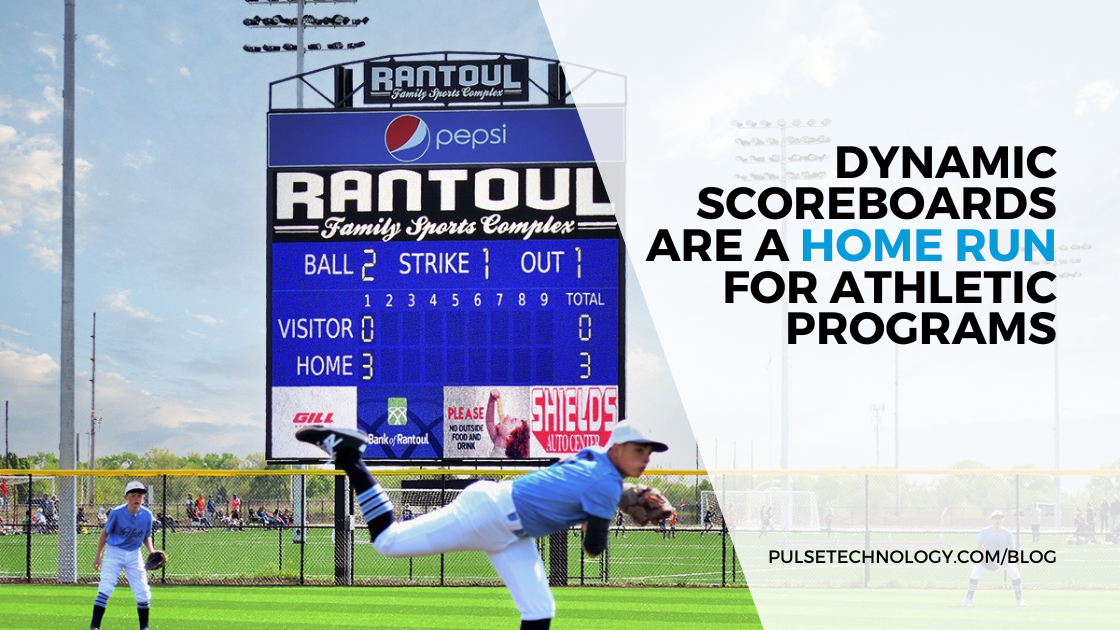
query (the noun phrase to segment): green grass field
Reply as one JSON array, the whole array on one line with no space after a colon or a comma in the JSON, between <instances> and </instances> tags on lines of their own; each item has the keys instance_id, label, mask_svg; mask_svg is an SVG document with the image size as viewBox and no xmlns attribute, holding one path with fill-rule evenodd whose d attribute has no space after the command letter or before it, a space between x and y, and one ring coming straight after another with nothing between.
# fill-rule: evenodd
<instances>
[{"instance_id":1,"label":"green grass field","mask_svg":"<svg viewBox=\"0 0 1120 630\"><path fill-rule=\"evenodd\" d=\"M176 586L153 589L152 630L485 630L506 630L517 627L518 615L506 589L479 587L444 588L420 587L354 588L324 587L203 587ZM552 626L556 630L613 630L637 627L639 617L648 619L640 627L688 630L756 630L761 628L749 591L745 589L653 588L554 588L558 612ZM87 628L96 590L90 586L0 585L0 630L77 629ZM102 630L132 630L137 627L134 601L128 587L121 587L112 595Z\"/></svg>"}]
</instances>

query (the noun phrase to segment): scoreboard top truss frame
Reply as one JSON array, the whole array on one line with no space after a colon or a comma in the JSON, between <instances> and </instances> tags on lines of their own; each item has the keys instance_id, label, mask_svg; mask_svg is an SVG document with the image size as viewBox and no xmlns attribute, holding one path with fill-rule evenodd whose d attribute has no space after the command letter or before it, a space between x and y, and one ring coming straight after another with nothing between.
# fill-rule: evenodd
<instances>
[{"instance_id":1,"label":"scoreboard top truss frame","mask_svg":"<svg viewBox=\"0 0 1120 630\"><path fill-rule=\"evenodd\" d=\"M269 111L307 110L435 108L510 107L576 107L575 98L578 94L582 106L607 105L626 105L627 83L624 75L600 69L544 57L487 51L431 51L412 53L385 55L328 66L270 82L269 87ZM455 63L465 61L511 62L524 66L524 92L508 99L498 95L474 101L453 98L403 99L372 102L355 102L374 87L368 84L367 69L376 64L437 64L441 62ZM295 104L295 90L305 88L304 95L310 97L311 102L298 109Z\"/></svg>"}]
</instances>

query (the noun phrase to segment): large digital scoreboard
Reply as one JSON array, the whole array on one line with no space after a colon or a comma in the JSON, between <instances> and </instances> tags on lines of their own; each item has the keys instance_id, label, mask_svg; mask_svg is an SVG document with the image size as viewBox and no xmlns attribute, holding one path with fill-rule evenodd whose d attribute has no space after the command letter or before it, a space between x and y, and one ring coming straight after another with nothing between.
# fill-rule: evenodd
<instances>
[{"instance_id":1,"label":"large digital scoreboard","mask_svg":"<svg viewBox=\"0 0 1120 630\"><path fill-rule=\"evenodd\" d=\"M294 440L293 432L312 423L361 429L369 436L365 458L389 462L404 460L484 462L554 459L604 442L622 415L624 376L624 251L606 181L622 182L623 170L623 109L542 108L282 111L270 112L268 120L268 459L272 461L322 461L320 450ZM593 155L583 130L585 124L618 131Z\"/></svg>"}]
</instances>

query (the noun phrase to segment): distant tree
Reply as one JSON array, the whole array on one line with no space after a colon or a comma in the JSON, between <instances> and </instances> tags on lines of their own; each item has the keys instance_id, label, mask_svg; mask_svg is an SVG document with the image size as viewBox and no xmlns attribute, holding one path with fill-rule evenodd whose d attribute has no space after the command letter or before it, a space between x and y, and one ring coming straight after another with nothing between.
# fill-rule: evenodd
<instances>
[{"instance_id":1,"label":"distant tree","mask_svg":"<svg viewBox=\"0 0 1120 630\"><path fill-rule=\"evenodd\" d=\"M143 458L135 453L127 452L116 454L97 458L97 468L108 470L133 469L139 469L143 467Z\"/></svg>"},{"instance_id":2,"label":"distant tree","mask_svg":"<svg viewBox=\"0 0 1120 630\"><path fill-rule=\"evenodd\" d=\"M173 470L183 468L183 459L173 454L169 450L157 447L152 447L142 455L142 468L154 470Z\"/></svg>"},{"instance_id":3,"label":"distant tree","mask_svg":"<svg viewBox=\"0 0 1120 630\"><path fill-rule=\"evenodd\" d=\"M31 465L32 469L47 470L55 470L59 469L59 458L56 454L49 452L44 452L40 451L30 457Z\"/></svg>"}]
</instances>

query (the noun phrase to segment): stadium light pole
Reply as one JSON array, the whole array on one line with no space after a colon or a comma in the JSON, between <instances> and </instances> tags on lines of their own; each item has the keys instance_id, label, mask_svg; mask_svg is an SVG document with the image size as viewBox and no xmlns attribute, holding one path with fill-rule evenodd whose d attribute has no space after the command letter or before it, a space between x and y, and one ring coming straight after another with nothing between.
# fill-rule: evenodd
<instances>
[{"instance_id":1,"label":"stadium light pole","mask_svg":"<svg viewBox=\"0 0 1120 630\"><path fill-rule=\"evenodd\" d=\"M900 470L899 447L900 442L899 433L899 344L896 343L894 349L894 400L895 466L895 471ZM900 476L896 475L896 504L895 517L900 516Z\"/></svg>"},{"instance_id":2,"label":"stadium light pole","mask_svg":"<svg viewBox=\"0 0 1120 630\"><path fill-rule=\"evenodd\" d=\"M778 138L768 137L736 138L735 142L743 146L758 147L770 146L779 148L780 152L767 157L756 155L736 156L737 161L750 165L778 165L779 174L768 172L762 173L736 174L739 179L752 181L779 180L782 188L787 189L787 181L816 180L824 179L826 170L793 172L786 167L791 163L814 162L824 162L827 154L801 153L787 154L788 145L813 145L830 143L831 139L826 136L794 135L787 133L790 129L821 129L831 124L831 119L820 120L812 119L805 121L794 119L789 127L784 119L776 120ZM789 468L790 435L789 418L789 387L790 377L788 331L788 300L782 300L780 332L781 340L781 387L780 402L781 424L781 446L780 467L784 470ZM731 121L731 125L741 130L764 132L776 126L767 120L747 120L743 121ZM788 501L791 485L789 475L782 475L782 488ZM783 527L788 531L790 524L789 508L783 511ZM785 245L787 220L783 217L781 224L781 239ZM788 261L782 261L782 277L788 278Z\"/></svg>"},{"instance_id":3,"label":"stadium light pole","mask_svg":"<svg viewBox=\"0 0 1120 630\"><path fill-rule=\"evenodd\" d=\"M243 25L252 28L296 28L296 44L272 45L257 46L248 44L243 46L243 50L253 53L266 52L296 52L296 75L304 74L304 56L307 51L334 50L352 50L366 46L364 41L359 41L347 43L335 42L325 46L320 43L305 45L304 32L307 27L327 27L334 28L359 26L369 22L369 17L353 18L337 15L316 18L305 14L305 4L354 4L358 0L270 0L263 2L256 0L245 0L249 5L260 5L295 4L297 8L296 19L286 19L279 15L263 18L259 16L243 19ZM296 81L296 108L303 109L303 80Z\"/></svg>"},{"instance_id":4,"label":"stadium light pole","mask_svg":"<svg viewBox=\"0 0 1120 630\"><path fill-rule=\"evenodd\" d=\"M880 430L882 425L881 418L881 412L885 410L885 405L881 403L874 403L869 405L869 410L875 415L873 420L876 437L876 457L875 464L876 468L880 468Z\"/></svg>"},{"instance_id":5,"label":"stadium light pole","mask_svg":"<svg viewBox=\"0 0 1120 630\"><path fill-rule=\"evenodd\" d=\"M1061 417L1060 394L1060 366L1059 343L1057 332L1058 325L1057 312L1057 300L1054 299L1054 321L1055 327L1054 350L1054 412L1055 470L1060 472L1060 431ZM1032 261L1031 265L1039 265L1052 267L1055 278L1054 282L1056 290L1058 279L1071 279L1083 276L1080 272L1059 272L1060 265L1078 264L1082 262L1079 257L1061 258L1056 257L1053 261ZM1054 480L1055 493L1054 506L1054 526L1061 528L1061 476L1056 474ZM1059 245L1057 249L1061 252L1077 252L1086 251L1092 248L1092 244L1074 244L1070 245Z\"/></svg>"},{"instance_id":6,"label":"stadium light pole","mask_svg":"<svg viewBox=\"0 0 1120 630\"><path fill-rule=\"evenodd\" d=\"M75 184L75 71L76 11L75 0L66 0L64 11L63 159L62 164L62 223L61 256L62 268L60 375L60 470L74 470L76 466L75 409ZM59 528L57 578L60 583L73 583L77 581L76 516L76 477L66 476L59 481L59 517L61 523L70 525Z\"/></svg>"}]
</instances>

